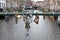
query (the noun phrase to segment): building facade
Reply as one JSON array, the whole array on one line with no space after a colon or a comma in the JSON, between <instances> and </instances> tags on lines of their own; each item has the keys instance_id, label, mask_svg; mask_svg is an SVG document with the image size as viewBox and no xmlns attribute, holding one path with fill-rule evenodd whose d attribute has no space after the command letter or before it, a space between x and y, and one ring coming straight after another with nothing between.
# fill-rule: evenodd
<instances>
[{"instance_id":1,"label":"building facade","mask_svg":"<svg viewBox=\"0 0 60 40\"><path fill-rule=\"evenodd\" d=\"M31 0L6 0L6 4L7 8L14 8L18 7L18 8L27 4L31 4Z\"/></svg>"},{"instance_id":2,"label":"building facade","mask_svg":"<svg viewBox=\"0 0 60 40\"><path fill-rule=\"evenodd\" d=\"M46 7L51 10L58 11L56 10L60 10L60 0L45 0Z\"/></svg>"},{"instance_id":3,"label":"building facade","mask_svg":"<svg viewBox=\"0 0 60 40\"><path fill-rule=\"evenodd\" d=\"M30 0L22 0L22 6L28 5L26 4L32 5L32 1Z\"/></svg>"},{"instance_id":4,"label":"building facade","mask_svg":"<svg viewBox=\"0 0 60 40\"><path fill-rule=\"evenodd\" d=\"M25 6L27 4L32 4L31 0L0 0L0 8L9 8L7 9L12 8L20 8L21 6Z\"/></svg>"},{"instance_id":5,"label":"building facade","mask_svg":"<svg viewBox=\"0 0 60 40\"><path fill-rule=\"evenodd\" d=\"M6 8L6 0L0 0L0 8Z\"/></svg>"},{"instance_id":6,"label":"building facade","mask_svg":"<svg viewBox=\"0 0 60 40\"><path fill-rule=\"evenodd\" d=\"M21 0L6 0L6 8L19 8L21 5Z\"/></svg>"}]
</instances>

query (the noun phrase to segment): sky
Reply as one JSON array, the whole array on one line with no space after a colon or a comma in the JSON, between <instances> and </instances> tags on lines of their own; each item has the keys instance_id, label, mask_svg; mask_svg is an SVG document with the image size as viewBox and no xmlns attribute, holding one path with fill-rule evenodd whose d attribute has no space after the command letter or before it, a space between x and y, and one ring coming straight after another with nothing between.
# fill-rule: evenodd
<instances>
[{"instance_id":1,"label":"sky","mask_svg":"<svg viewBox=\"0 0 60 40\"><path fill-rule=\"evenodd\" d=\"M34 2L39 1L45 1L43 0L33 0Z\"/></svg>"}]
</instances>

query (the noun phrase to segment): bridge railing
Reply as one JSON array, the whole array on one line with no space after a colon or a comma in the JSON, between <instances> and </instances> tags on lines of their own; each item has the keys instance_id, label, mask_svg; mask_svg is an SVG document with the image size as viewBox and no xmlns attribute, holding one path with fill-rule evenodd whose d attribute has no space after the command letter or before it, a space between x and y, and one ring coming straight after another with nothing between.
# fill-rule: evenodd
<instances>
[{"instance_id":1,"label":"bridge railing","mask_svg":"<svg viewBox=\"0 0 60 40\"><path fill-rule=\"evenodd\" d=\"M33 15L42 15L43 17L43 15L47 16L51 16L55 15L56 16L60 16L60 12L45 12L41 13L31 13ZM0 16L3 15L9 15L7 16L11 15L15 15L17 13L11 12L0 12ZM28 13L18 12L19 15L29 15L30 13Z\"/></svg>"}]
</instances>

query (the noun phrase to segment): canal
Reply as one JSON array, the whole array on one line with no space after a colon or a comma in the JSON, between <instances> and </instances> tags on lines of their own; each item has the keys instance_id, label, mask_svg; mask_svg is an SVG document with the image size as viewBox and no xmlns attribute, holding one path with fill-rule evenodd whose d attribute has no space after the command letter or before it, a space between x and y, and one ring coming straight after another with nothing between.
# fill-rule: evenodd
<instances>
[{"instance_id":1,"label":"canal","mask_svg":"<svg viewBox=\"0 0 60 40\"><path fill-rule=\"evenodd\" d=\"M23 18L19 19L18 18L18 23L16 25L15 21L15 17L13 16L14 17L10 17L9 21L6 21L2 19L0 19L0 40L60 40L60 28L58 26L56 20L55 22L51 22L47 16L46 19L43 19L43 16L39 16L39 23L37 24L33 21L34 22L30 23L30 29L27 31L26 27L25 29L25 24L23 20ZM33 19L34 21L34 17L33 15Z\"/></svg>"}]
</instances>

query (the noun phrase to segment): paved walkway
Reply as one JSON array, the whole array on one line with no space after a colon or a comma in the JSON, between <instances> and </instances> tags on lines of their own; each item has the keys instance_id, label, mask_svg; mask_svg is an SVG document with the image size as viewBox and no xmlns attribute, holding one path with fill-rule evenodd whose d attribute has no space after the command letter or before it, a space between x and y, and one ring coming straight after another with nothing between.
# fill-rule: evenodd
<instances>
[{"instance_id":1,"label":"paved walkway","mask_svg":"<svg viewBox=\"0 0 60 40\"><path fill-rule=\"evenodd\" d=\"M60 40L60 29L56 23L57 22L51 22L47 17L44 21L43 18L44 17L40 16L39 23L38 25L33 22L29 25L31 26L28 32L27 31L25 28L25 25L22 18L20 19L18 19L18 24L15 24L15 18L14 17L9 20L11 21L7 22L3 20L0 20L0 40ZM33 18L34 20L34 17Z\"/></svg>"}]
</instances>

